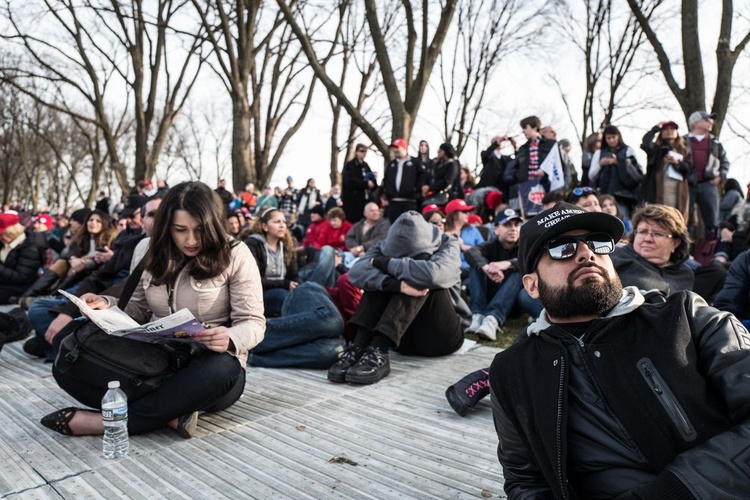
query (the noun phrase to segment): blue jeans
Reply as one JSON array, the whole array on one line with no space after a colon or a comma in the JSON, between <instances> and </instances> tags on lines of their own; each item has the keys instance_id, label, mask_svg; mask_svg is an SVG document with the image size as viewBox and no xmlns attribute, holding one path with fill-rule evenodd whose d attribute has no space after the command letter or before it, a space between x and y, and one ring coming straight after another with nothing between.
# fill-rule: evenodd
<instances>
[{"instance_id":1,"label":"blue jeans","mask_svg":"<svg viewBox=\"0 0 750 500\"><path fill-rule=\"evenodd\" d=\"M522 278L521 273L517 272L506 273L503 283L495 283L480 269L472 268L470 272L469 287L471 298L470 308L473 314L493 315L500 325L504 324L509 313L515 304L522 286Z\"/></svg>"},{"instance_id":2,"label":"blue jeans","mask_svg":"<svg viewBox=\"0 0 750 500\"><path fill-rule=\"evenodd\" d=\"M690 188L690 197L691 207L697 202L700 212L704 227L704 233L706 236L715 235L717 227L719 223L719 195L718 186L712 184L708 181L704 182L700 182Z\"/></svg>"},{"instance_id":3,"label":"blue jeans","mask_svg":"<svg viewBox=\"0 0 750 500\"><path fill-rule=\"evenodd\" d=\"M289 290L282 288L271 288L263 291L264 311L264 317L278 317L281 313L283 303L289 293Z\"/></svg>"},{"instance_id":4,"label":"blue jeans","mask_svg":"<svg viewBox=\"0 0 750 500\"><path fill-rule=\"evenodd\" d=\"M57 317L56 313L51 312L52 307L66 303L67 299L63 297L56 298L40 298L32 302L27 313L30 322L34 328L36 337L40 342L43 348L45 356L45 361L49 362L54 361L55 353L52 345L45 341L45 334L51 323Z\"/></svg>"},{"instance_id":5,"label":"blue jeans","mask_svg":"<svg viewBox=\"0 0 750 500\"><path fill-rule=\"evenodd\" d=\"M304 282L313 282L328 288L335 287L337 278L336 273L335 258L336 250L329 246L324 246L319 250L314 266L304 269L300 271L300 280Z\"/></svg>"},{"instance_id":6,"label":"blue jeans","mask_svg":"<svg viewBox=\"0 0 750 500\"><path fill-rule=\"evenodd\" d=\"M289 293L281 309L281 317L267 320L264 340L251 351L248 362L249 366L278 368L283 367L326 369L336 362L343 345L343 337L344 323L342 318L325 289L316 283L307 282L301 284Z\"/></svg>"}]
</instances>

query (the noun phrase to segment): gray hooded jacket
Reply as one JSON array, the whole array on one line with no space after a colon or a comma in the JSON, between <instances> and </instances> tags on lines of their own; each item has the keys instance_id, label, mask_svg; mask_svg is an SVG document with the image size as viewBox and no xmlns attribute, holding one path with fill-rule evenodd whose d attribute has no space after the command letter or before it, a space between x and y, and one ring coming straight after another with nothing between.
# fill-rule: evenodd
<instances>
[{"instance_id":1,"label":"gray hooded jacket","mask_svg":"<svg viewBox=\"0 0 750 500\"><path fill-rule=\"evenodd\" d=\"M456 312L464 320L468 320L471 314L467 305L460 295L460 250L457 237L444 234L436 226L425 221L421 215L413 210L401 215L392 225L385 240L373 245L352 267L349 273L349 278L352 284L366 291L386 291L385 284L390 276L419 289L449 289ZM389 258L386 273L374 266L372 261L380 256Z\"/></svg>"}]
</instances>

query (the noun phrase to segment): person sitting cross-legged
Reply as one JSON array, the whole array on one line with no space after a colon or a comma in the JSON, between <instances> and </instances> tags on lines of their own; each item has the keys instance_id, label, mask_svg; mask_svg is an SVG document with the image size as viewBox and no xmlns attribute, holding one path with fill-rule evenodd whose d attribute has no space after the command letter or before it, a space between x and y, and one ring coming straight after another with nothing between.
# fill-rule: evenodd
<instances>
[{"instance_id":1,"label":"person sitting cross-legged","mask_svg":"<svg viewBox=\"0 0 750 500\"><path fill-rule=\"evenodd\" d=\"M390 346L402 354L432 357L450 354L458 350L463 343L462 316L469 316L468 308L460 296L460 266L458 238L441 232L438 227L428 222L417 212L409 211L400 215L391 227L385 240L374 245L350 268L349 277L351 284L365 290L360 302L348 324L357 330L352 344L348 345L339 361L329 369L328 379L334 382L347 382L361 384L371 384L379 381L390 373L388 350Z\"/></svg>"},{"instance_id":2,"label":"person sitting cross-legged","mask_svg":"<svg viewBox=\"0 0 750 500\"><path fill-rule=\"evenodd\" d=\"M467 331L475 333L491 340L495 340L497 333L502 327L515 303L522 286L521 276L517 269L517 258L519 231L521 224L521 217L516 211L508 207L498 213L494 226L497 238L489 242L472 247L466 253L466 258L471 267L469 283L469 289L471 297L470 307L472 312L472 322Z\"/></svg>"}]
</instances>

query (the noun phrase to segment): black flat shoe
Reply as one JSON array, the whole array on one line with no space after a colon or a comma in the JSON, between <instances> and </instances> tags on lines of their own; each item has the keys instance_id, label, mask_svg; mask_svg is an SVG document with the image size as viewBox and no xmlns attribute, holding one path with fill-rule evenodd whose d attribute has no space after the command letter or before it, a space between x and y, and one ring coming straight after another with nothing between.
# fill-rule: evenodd
<instances>
[{"instance_id":1,"label":"black flat shoe","mask_svg":"<svg viewBox=\"0 0 750 500\"><path fill-rule=\"evenodd\" d=\"M82 411L81 409L74 407L68 407L49 414L42 418L40 422L44 426L54 431L64 435L70 436L74 435L69 425L69 424L78 411Z\"/></svg>"}]
</instances>

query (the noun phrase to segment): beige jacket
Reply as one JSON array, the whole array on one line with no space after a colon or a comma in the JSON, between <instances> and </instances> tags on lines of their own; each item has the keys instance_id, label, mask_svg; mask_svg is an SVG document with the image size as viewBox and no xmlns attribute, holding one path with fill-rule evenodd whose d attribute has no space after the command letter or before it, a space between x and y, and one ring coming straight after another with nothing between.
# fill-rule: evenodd
<instances>
[{"instance_id":1,"label":"beige jacket","mask_svg":"<svg viewBox=\"0 0 750 500\"><path fill-rule=\"evenodd\" d=\"M174 287L174 311L170 311L167 285L151 286L151 274L145 271L124 311L141 324L161 318L186 307L200 321L211 327L226 325L231 321L229 334L235 349L228 352L237 358L243 368L247 364L248 351L261 342L264 338L265 324L262 287L258 267L247 245L235 243L232 252L232 260L230 266L219 275L211 279L197 280L183 272L179 274Z\"/></svg>"}]
</instances>

